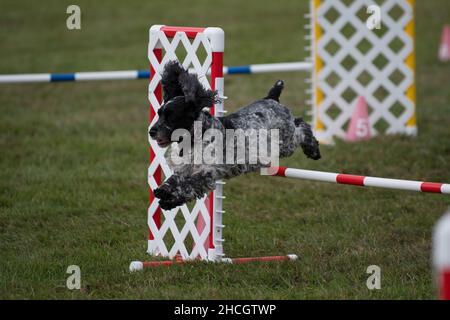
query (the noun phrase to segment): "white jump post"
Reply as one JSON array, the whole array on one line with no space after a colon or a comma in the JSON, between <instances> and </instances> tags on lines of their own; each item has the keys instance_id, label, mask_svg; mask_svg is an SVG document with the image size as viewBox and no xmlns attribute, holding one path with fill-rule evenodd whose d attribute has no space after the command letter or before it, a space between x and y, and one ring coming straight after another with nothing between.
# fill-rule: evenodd
<instances>
[{"instance_id":1,"label":"white jump post","mask_svg":"<svg viewBox=\"0 0 450 320\"><path fill-rule=\"evenodd\" d=\"M439 298L443 300L450 300L450 208L445 215L439 220L435 227L433 235L433 261L435 272Z\"/></svg>"}]
</instances>

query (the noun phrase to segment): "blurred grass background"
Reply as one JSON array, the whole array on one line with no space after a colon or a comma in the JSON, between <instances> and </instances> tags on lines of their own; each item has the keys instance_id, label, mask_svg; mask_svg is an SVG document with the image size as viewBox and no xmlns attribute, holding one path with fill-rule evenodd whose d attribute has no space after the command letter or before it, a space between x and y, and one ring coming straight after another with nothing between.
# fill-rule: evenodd
<instances>
[{"instance_id":1,"label":"blurred grass background","mask_svg":"<svg viewBox=\"0 0 450 320\"><path fill-rule=\"evenodd\" d=\"M128 274L129 261L146 259L147 155L147 80L80 83L0 85L0 298L46 298L231 299L401 299L433 299L435 295L430 263L431 230L436 220L450 204L449 198L444 196L352 187L247 175L231 180L226 187L225 250L229 257L298 253L302 259L297 263L230 265L197 264L190 266L156 269L134 274ZM226 33L225 65L303 60L303 15L308 9L308 1L161 1L76 1L82 11L82 30L69 32L66 27L66 9L71 1L19 1L1 0L0 25L0 73L64 72L147 68L148 28L154 24L222 27ZM317 162L309 161L299 152L281 164L301 168L432 181L450 181L450 67L436 61L442 26L450 21L450 3L444 0L416 1L418 116L419 137L413 138L400 136L378 137L368 142L322 147L323 159ZM232 111L262 96L277 78L285 79L286 87L282 99L298 116L306 114L303 73L227 76L226 81L227 109ZM67 266L80 265L82 274L82 290L70 291L65 287ZM374 263L382 269L382 290L368 291L366 268Z\"/></svg>"}]
</instances>

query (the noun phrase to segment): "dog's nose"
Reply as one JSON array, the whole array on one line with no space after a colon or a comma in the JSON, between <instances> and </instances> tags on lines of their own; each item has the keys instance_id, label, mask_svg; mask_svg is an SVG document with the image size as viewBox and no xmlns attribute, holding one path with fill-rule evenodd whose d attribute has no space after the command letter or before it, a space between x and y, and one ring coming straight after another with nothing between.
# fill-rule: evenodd
<instances>
[{"instance_id":1,"label":"dog's nose","mask_svg":"<svg viewBox=\"0 0 450 320\"><path fill-rule=\"evenodd\" d=\"M151 138L156 138L157 133L157 129L155 126L151 128L149 132Z\"/></svg>"}]
</instances>

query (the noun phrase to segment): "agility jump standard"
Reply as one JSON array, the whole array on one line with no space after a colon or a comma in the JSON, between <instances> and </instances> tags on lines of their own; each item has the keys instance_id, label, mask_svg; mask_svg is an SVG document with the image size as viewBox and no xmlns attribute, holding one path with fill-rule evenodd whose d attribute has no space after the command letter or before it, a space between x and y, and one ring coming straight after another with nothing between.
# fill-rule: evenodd
<instances>
[{"instance_id":1,"label":"agility jump standard","mask_svg":"<svg viewBox=\"0 0 450 320\"><path fill-rule=\"evenodd\" d=\"M197 200L191 209L185 204L171 210L162 210L159 205L159 200L155 197L153 192L163 181L163 177L169 177L172 172L165 159L164 155L165 151L156 144L153 140L149 138L150 150L150 155L148 171L149 201L147 225L149 229L148 246L147 252L151 255L171 259L167 261L132 261L130 265L130 271L135 271L150 267L184 264L190 261L205 261L231 263L244 263L256 261L280 261L295 260L299 257L293 254L244 258L226 258L222 247L225 240L222 235L222 231L225 226L222 222L222 217L225 212L221 206L224 200L223 189L224 181L217 181L214 191L202 198ZM219 97L224 97L224 69L223 65L224 43L224 31L219 28L176 27L160 25L153 25L149 31L149 37L148 56L150 64L148 96L150 104L149 113L149 128L158 120L158 110L163 104L163 93L161 81L162 70L168 61L177 60L186 68L191 67L204 87L216 90ZM212 115L221 116L225 113L223 98L211 105L210 111ZM179 46L183 46L187 56L180 60L175 49ZM197 57L197 50L201 44L207 53L206 59ZM266 68L255 68L254 72L270 71Z\"/></svg>"},{"instance_id":2,"label":"agility jump standard","mask_svg":"<svg viewBox=\"0 0 450 320\"><path fill-rule=\"evenodd\" d=\"M342 174L318 171L298 169L283 167L272 167L270 171L276 172L276 176L291 178L301 179L334 183L358 186L374 187L422 192L431 193L435 193L450 194L450 184L430 182L426 182L407 180L363 176L347 174Z\"/></svg>"}]
</instances>

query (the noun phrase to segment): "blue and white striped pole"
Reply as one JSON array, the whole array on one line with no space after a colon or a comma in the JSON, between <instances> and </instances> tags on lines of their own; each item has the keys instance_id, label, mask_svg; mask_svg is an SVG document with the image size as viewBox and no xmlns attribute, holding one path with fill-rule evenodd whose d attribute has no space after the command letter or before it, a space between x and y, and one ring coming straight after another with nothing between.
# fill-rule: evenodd
<instances>
[{"instance_id":1,"label":"blue and white striped pole","mask_svg":"<svg viewBox=\"0 0 450 320\"><path fill-rule=\"evenodd\" d=\"M244 66L236 66L224 67L224 74L255 74L262 73L283 72L310 71L312 68L312 64L308 62L289 62L287 63L280 63L260 64L256 64Z\"/></svg>"},{"instance_id":2,"label":"blue and white striped pole","mask_svg":"<svg viewBox=\"0 0 450 320\"><path fill-rule=\"evenodd\" d=\"M149 70L127 70L123 71L111 71L89 72L63 73L21 74L0 75L0 83L22 83L45 82L62 82L85 81L112 80L148 79L151 76ZM234 66L224 67L224 75L239 74L252 74L278 72L310 71L312 67L312 64L308 62L291 62L287 63L255 64L252 65Z\"/></svg>"},{"instance_id":3,"label":"blue and white striped pole","mask_svg":"<svg viewBox=\"0 0 450 320\"><path fill-rule=\"evenodd\" d=\"M125 71L111 71L89 72L64 73L40 74L22 74L0 75L0 83L20 83L43 82L59 82L82 81L111 80L145 79L149 79L149 70L143 70L139 71L131 70Z\"/></svg>"}]
</instances>

